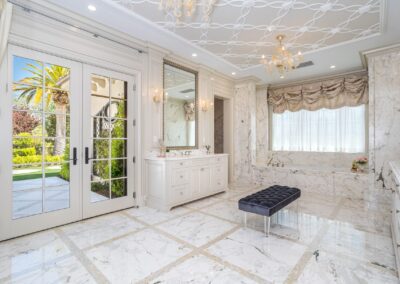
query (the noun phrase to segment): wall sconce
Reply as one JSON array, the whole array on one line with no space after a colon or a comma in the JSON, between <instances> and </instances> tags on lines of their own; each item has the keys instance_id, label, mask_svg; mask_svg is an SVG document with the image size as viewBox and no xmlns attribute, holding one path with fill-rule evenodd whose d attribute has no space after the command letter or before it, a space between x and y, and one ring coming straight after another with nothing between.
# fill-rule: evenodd
<instances>
[{"instance_id":1,"label":"wall sconce","mask_svg":"<svg viewBox=\"0 0 400 284\"><path fill-rule=\"evenodd\" d=\"M211 102L207 100L204 100L200 102L200 109L204 112L208 112L206 111L210 110L213 105L213 102Z\"/></svg>"},{"instance_id":2,"label":"wall sconce","mask_svg":"<svg viewBox=\"0 0 400 284\"><path fill-rule=\"evenodd\" d=\"M154 92L153 98L153 102L157 104L161 102L162 100L162 98L161 93L163 93L158 90L160 89L155 89Z\"/></svg>"}]
</instances>

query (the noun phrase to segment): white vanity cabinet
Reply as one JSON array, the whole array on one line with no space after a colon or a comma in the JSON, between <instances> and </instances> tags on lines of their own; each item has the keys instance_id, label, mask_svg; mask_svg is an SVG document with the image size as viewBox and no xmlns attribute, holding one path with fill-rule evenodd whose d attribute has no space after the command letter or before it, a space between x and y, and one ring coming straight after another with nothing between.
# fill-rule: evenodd
<instances>
[{"instance_id":1,"label":"white vanity cabinet","mask_svg":"<svg viewBox=\"0 0 400 284\"><path fill-rule=\"evenodd\" d=\"M145 176L146 202L147 206L163 210L169 210L173 207L227 190L228 186L228 154L215 154L211 155L183 157L151 158L147 158L145 164Z\"/></svg>"}]
</instances>

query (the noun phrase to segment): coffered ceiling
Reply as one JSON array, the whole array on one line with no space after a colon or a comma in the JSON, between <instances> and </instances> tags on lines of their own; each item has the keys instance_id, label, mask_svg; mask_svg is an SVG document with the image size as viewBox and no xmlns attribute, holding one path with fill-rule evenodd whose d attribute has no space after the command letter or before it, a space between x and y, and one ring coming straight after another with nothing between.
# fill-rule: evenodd
<instances>
[{"instance_id":1,"label":"coffered ceiling","mask_svg":"<svg viewBox=\"0 0 400 284\"><path fill-rule=\"evenodd\" d=\"M201 0L198 1L198 6L194 15L177 22L171 13L166 13L158 9L159 0L110 0L125 9L140 15L161 27L170 31L230 62L240 69L250 68L259 65L262 56L270 57L274 52L277 44L276 37L280 33L286 35L285 46L294 52L300 51L306 53L341 44L370 37L379 34L383 28L382 14L384 1L380 0L303 0L278 0L274 1L266 0L218 0L209 20L204 20L201 14Z\"/></svg>"}]
</instances>

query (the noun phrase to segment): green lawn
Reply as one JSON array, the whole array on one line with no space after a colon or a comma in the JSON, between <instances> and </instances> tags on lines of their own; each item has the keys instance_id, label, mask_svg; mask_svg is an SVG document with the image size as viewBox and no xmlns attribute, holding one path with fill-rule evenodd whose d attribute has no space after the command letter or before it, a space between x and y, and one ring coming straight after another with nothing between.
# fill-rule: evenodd
<instances>
[{"instance_id":1,"label":"green lawn","mask_svg":"<svg viewBox=\"0 0 400 284\"><path fill-rule=\"evenodd\" d=\"M28 170L32 170L32 172L26 173L13 174L13 181L20 181L25 180L42 178L42 173L41 168L31 168ZM59 174L61 170L60 168L45 168L45 176L48 177L52 177L59 176Z\"/></svg>"}]
</instances>

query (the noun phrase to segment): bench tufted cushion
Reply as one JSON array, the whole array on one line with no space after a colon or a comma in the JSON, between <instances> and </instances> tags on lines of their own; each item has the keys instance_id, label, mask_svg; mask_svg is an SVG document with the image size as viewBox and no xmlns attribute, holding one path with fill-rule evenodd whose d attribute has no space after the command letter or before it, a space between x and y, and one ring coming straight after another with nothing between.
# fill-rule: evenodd
<instances>
[{"instance_id":1,"label":"bench tufted cushion","mask_svg":"<svg viewBox=\"0 0 400 284\"><path fill-rule=\"evenodd\" d=\"M275 213L295 200L300 197L301 191L297 188L288 187L286 186L275 185L268 188L255 193L245 197L239 200L239 209L248 212L259 214L265 216L271 216Z\"/></svg>"}]
</instances>

